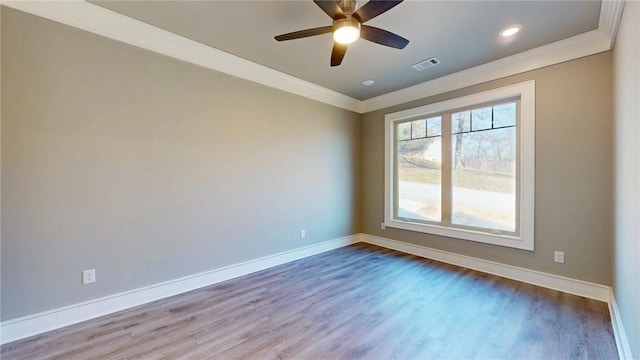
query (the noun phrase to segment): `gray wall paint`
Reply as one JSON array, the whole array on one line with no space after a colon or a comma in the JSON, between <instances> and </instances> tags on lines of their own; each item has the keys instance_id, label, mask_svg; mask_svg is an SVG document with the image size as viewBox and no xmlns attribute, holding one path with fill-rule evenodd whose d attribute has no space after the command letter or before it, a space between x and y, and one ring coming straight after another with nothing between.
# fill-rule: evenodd
<instances>
[{"instance_id":1,"label":"gray wall paint","mask_svg":"<svg viewBox=\"0 0 640 360\"><path fill-rule=\"evenodd\" d=\"M612 122L612 55L605 53L389 108L362 116L191 65L4 8L2 12L2 141L2 250L1 281L2 321L183 276L359 232L363 232L495 261L604 284L611 284L612 192L613 127ZM378 230L383 216L383 114L532 79L537 81L536 252L530 252L397 230ZM96 267L98 283L84 287L80 285L80 270ZM552 250L566 251L565 265L552 263ZM634 303L634 297L620 297L621 306ZM307 228L308 240L300 241L298 230Z\"/></svg>"},{"instance_id":2,"label":"gray wall paint","mask_svg":"<svg viewBox=\"0 0 640 360\"><path fill-rule=\"evenodd\" d=\"M609 52L442 94L365 114L362 125L363 232L374 235L526 268L607 285L611 284L612 192L612 57ZM536 147L535 252L496 246L390 228L380 231L380 224L383 219L384 173L384 114L529 80L536 80ZM553 263L553 250L565 251L565 264Z\"/></svg>"},{"instance_id":3,"label":"gray wall paint","mask_svg":"<svg viewBox=\"0 0 640 360\"><path fill-rule=\"evenodd\" d=\"M626 2L614 52L615 134L615 226L613 276L613 288L634 359L640 359L640 182L640 32L640 3L635 1Z\"/></svg>"},{"instance_id":4,"label":"gray wall paint","mask_svg":"<svg viewBox=\"0 0 640 360\"><path fill-rule=\"evenodd\" d=\"M2 8L2 236L1 283L2 321L9 319L165 281L359 232L357 197L360 115L211 71L12 10ZM83 287L80 282L82 269L96 268L97 283ZM298 238L302 227L308 232L305 240Z\"/></svg>"}]
</instances>

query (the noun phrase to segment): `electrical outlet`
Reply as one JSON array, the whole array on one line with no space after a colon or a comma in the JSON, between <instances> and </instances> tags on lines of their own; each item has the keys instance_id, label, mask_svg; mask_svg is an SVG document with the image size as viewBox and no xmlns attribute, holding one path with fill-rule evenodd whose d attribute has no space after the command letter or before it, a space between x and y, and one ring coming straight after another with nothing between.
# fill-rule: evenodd
<instances>
[{"instance_id":1,"label":"electrical outlet","mask_svg":"<svg viewBox=\"0 0 640 360\"><path fill-rule=\"evenodd\" d=\"M383 223L385 222L381 222L380 228L381 230L385 230L386 228L385 224Z\"/></svg>"},{"instance_id":2,"label":"electrical outlet","mask_svg":"<svg viewBox=\"0 0 640 360\"><path fill-rule=\"evenodd\" d=\"M306 233L305 229L301 229L303 230L300 230L300 238L302 239L306 237Z\"/></svg>"},{"instance_id":3,"label":"electrical outlet","mask_svg":"<svg viewBox=\"0 0 640 360\"><path fill-rule=\"evenodd\" d=\"M558 251L554 251L554 261L558 263L564 263L564 252Z\"/></svg>"},{"instance_id":4,"label":"electrical outlet","mask_svg":"<svg viewBox=\"0 0 640 360\"><path fill-rule=\"evenodd\" d=\"M86 270L82 272L82 277L83 285L85 285L96 282L96 274L95 269L89 269L91 270Z\"/></svg>"}]
</instances>

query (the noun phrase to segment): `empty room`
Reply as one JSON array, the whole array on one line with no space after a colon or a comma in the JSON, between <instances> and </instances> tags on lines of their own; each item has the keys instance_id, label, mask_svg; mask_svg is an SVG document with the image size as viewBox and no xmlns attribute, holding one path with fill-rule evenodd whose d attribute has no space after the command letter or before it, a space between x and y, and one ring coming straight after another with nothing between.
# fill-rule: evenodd
<instances>
[{"instance_id":1,"label":"empty room","mask_svg":"<svg viewBox=\"0 0 640 360\"><path fill-rule=\"evenodd\" d=\"M0 8L1 119L0 359L640 359L640 1L382 1L370 0L208 1L2 1Z\"/></svg>"}]
</instances>

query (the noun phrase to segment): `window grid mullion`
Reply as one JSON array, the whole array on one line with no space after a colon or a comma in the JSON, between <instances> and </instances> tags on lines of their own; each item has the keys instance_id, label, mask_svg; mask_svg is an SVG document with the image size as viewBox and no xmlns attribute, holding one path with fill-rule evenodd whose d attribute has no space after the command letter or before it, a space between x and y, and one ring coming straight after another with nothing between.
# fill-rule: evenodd
<instances>
[{"instance_id":1,"label":"window grid mullion","mask_svg":"<svg viewBox=\"0 0 640 360\"><path fill-rule=\"evenodd\" d=\"M441 220L443 226L451 226L452 196L452 144L452 129L451 112L442 113L442 124L441 173Z\"/></svg>"},{"instance_id":2,"label":"window grid mullion","mask_svg":"<svg viewBox=\"0 0 640 360\"><path fill-rule=\"evenodd\" d=\"M494 129L494 112L495 106L491 106L491 129Z\"/></svg>"},{"instance_id":3,"label":"window grid mullion","mask_svg":"<svg viewBox=\"0 0 640 360\"><path fill-rule=\"evenodd\" d=\"M385 115L386 130L385 191L385 225L390 227L528 250L533 250L534 236L533 226L535 143L535 85L532 81L480 93ZM468 130L459 133L478 133L478 135L465 136L464 144L468 147L483 141L495 142L494 146L487 150L478 146L464 150L459 159L471 159L461 170L461 175L453 172L457 153L456 146L458 138L453 115L465 111L471 112L482 107L483 115L469 113ZM404 143L411 140L427 139L435 136L428 134L427 118L436 116L441 118L440 166L433 163L436 149L428 150L435 139L425 143ZM452 225L454 179L462 189L456 209L461 212L461 220ZM400 147L408 159L406 185L402 184L403 195L399 193L399 173L406 174L397 158ZM475 191L484 191L485 186L489 192L512 194L497 196L497 203L487 207L477 201L484 198L484 194L476 194ZM500 224L515 220L515 231L505 231L492 228L493 221ZM421 183L435 186L436 168L440 168L439 175L440 190L433 187L423 189ZM433 201L439 192L441 214L434 213ZM402 133L411 132L408 137L400 140L397 132L398 124L402 124ZM484 136L481 132L508 128L514 129ZM481 120L483 129L472 130L474 120ZM500 108L500 114L495 105L505 105L510 102L516 103ZM426 127L414 135L415 126ZM482 207L478 216L473 216L477 206ZM515 210L505 201L514 201ZM502 157L504 150L508 151L509 157ZM479 188L473 183L476 179L480 181ZM488 156L490 162L486 163L481 160ZM470 198L476 199L472 204L466 202ZM417 120L422 122L405 124ZM420 172L423 167L428 170Z\"/></svg>"}]
</instances>

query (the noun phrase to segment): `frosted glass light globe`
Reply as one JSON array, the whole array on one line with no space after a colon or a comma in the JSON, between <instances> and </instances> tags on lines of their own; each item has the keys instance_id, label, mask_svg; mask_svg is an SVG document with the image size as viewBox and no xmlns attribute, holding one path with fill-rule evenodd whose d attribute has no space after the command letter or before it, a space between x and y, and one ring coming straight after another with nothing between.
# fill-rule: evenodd
<instances>
[{"instance_id":1,"label":"frosted glass light globe","mask_svg":"<svg viewBox=\"0 0 640 360\"><path fill-rule=\"evenodd\" d=\"M334 27L333 38L335 42L342 44L349 44L355 42L359 38L360 34L360 25L357 21L349 19L345 19L334 22Z\"/></svg>"}]
</instances>

